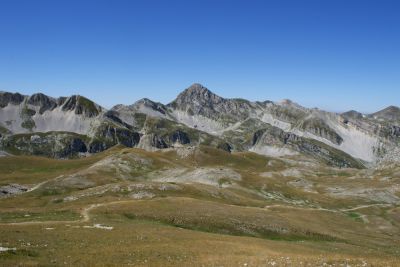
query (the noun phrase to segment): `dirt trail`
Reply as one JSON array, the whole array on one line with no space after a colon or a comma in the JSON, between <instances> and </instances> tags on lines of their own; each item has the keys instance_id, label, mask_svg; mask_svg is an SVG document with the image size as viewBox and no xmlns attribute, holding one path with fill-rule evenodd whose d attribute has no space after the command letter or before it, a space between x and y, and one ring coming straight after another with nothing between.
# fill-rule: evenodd
<instances>
[{"instance_id":1,"label":"dirt trail","mask_svg":"<svg viewBox=\"0 0 400 267\"><path fill-rule=\"evenodd\" d=\"M31 192L37 189L41 186L51 180L47 180L45 181L44 181L40 183L37 184L31 188L26 191L26 193L29 192Z\"/></svg>"},{"instance_id":2,"label":"dirt trail","mask_svg":"<svg viewBox=\"0 0 400 267\"><path fill-rule=\"evenodd\" d=\"M396 206L392 204L373 204L369 205L364 205L352 208L346 209L342 209L340 210L344 212L357 210L367 208L379 206L383 207L387 207Z\"/></svg>"},{"instance_id":3,"label":"dirt trail","mask_svg":"<svg viewBox=\"0 0 400 267\"><path fill-rule=\"evenodd\" d=\"M67 224L85 223L90 221L90 211L97 208L111 205L118 204L128 203L140 201L146 201L144 200L135 200L129 199L131 200L122 200L103 203L92 204L84 208L80 212L81 218L80 220L48 221L36 221L20 222L0 223L0 226L13 225L26 225L47 224L62 224L69 223ZM346 212L366 208L377 206L386 206L390 207L395 205L387 204L378 204L364 205L352 208L336 210L332 209L317 208L305 207L294 206L282 205L278 204L266 206L264 208L245 206L238 206L230 204L226 204L226 205L244 208L251 208L263 210L275 207L290 208L297 209L314 210L318 211L339 212Z\"/></svg>"},{"instance_id":4,"label":"dirt trail","mask_svg":"<svg viewBox=\"0 0 400 267\"><path fill-rule=\"evenodd\" d=\"M137 201L139 200L123 200L119 201L115 201L104 203L92 204L85 208L80 211L80 214L82 218L78 220L73 220L53 221L34 221L20 222L0 223L0 226L13 225L26 225L47 224L61 224L70 223L68 224L77 223L84 223L90 221L90 216L89 212L94 209L99 207L111 205L132 202Z\"/></svg>"},{"instance_id":5,"label":"dirt trail","mask_svg":"<svg viewBox=\"0 0 400 267\"><path fill-rule=\"evenodd\" d=\"M392 204L387 204L379 203L377 204L363 205L351 208L345 209L334 209L316 208L308 207L294 206L278 204L265 206L266 209L277 207L288 208L296 209L311 210L323 211L334 212L344 212L353 211L366 208L375 207L392 207L396 206Z\"/></svg>"}]
</instances>

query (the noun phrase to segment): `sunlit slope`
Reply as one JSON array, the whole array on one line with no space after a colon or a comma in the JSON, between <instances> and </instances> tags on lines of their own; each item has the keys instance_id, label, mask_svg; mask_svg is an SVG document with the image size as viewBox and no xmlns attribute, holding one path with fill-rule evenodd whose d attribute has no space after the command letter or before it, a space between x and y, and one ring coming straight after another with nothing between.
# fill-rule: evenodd
<instances>
[{"instance_id":1,"label":"sunlit slope","mask_svg":"<svg viewBox=\"0 0 400 267\"><path fill-rule=\"evenodd\" d=\"M311 157L295 155L278 158L266 157L250 152L230 153L211 147L187 147L151 152L140 149L118 146L93 156L75 160L51 160L46 158L17 156L0 158L0 182L3 187L12 183L27 187L28 191L0 198L0 246L17 249L0 253L0 261L6 266L16 262L34 265L48 264L48 258L56 265L60 263L90 265L126 265L130 263L159 266L216 264L227 265L259 265L271 263L300 266L315 262L331 264L347 263L353 266L395 266L398 262L399 252L397 244L400 239L399 177L400 167L395 165L381 169L336 169L323 164ZM116 257L92 256L101 251L100 255L111 254Z\"/></svg>"}]
</instances>

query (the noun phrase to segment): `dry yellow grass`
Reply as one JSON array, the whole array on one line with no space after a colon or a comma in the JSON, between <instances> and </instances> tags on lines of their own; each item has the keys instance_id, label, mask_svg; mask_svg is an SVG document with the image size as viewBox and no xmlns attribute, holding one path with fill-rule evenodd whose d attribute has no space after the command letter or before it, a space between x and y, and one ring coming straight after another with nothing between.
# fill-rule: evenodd
<instances>
[{"instance_id":1,"label":"dry yellow grass","mask_svg":"<svg viewBox=\"0 0 400 267\"><path fill-rule=\"evenodd\" d=\"M60 161L31 157L0 158L0 184L19 183L31 186L43 182L44 184L34 191L0 200L0 247L16 248L16 251L0 252L0 266L229 266L361 266L399 266L400 210L396 202L396 193L391 194L390 188L396 188L400 178L393 175L398 171L397 166L390 170L370 170L336 169L309 162L305 159L273 159L250 153L231 154L204 146L183 158L174 151L147 152L143 150L116 147L111 150L88 158L69 161ZM166 175L171 171L178 169L188 173L199 168L206 169L219 169L228 168L239 174L241 179L225 186L191 182L176 182L172 183L156 181L154 177ZM113 227L111 231L101 226Z\"/></svg>"}]
</instances>

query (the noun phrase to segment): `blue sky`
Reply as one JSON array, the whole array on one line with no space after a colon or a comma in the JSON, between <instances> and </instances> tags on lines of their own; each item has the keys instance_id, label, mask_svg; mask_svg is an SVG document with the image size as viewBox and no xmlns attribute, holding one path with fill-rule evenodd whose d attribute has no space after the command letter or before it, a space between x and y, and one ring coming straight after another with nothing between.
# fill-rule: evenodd
<instances>
[{"instance_id":1,"label":"blue sky","mask_svg":"<svg viewBox=\"0 0 400 267\"><path fill-rule=\"evenodd\" d=\"M317 107L334 111L354 109L364 112L371 112L389 105L400 105L400 0L317 0L313 1L261 0L166 1L144 0L82 1L0 0L0 90L20 92L26 94L41 92L54 96L77 94L85 95L108 108L118 103L130 104L144 96L166 104L174 99L177 94L194 82L199 82L221 96L246 98L252 100L277 100L288 98L308 107Z\"/></svg>"}]
</instances>

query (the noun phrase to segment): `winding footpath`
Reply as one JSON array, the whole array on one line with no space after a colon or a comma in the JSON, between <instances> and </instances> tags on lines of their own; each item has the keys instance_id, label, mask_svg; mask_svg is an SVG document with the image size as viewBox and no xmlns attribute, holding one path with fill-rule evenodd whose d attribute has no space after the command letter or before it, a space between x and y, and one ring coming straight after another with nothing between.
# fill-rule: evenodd
<instances>
[{"instance_id":1,"label":"winding footpath","mask_svg":"<svg viewBox=\"0 0 400 267\"><path fill-rule=\"evenodd\" d=\"M80 214L82 218L78 220L71 220L53 221L55 220L47 221L34 221L18 222L0 223L0 226L15 225L25 225L56 224L63 224L68 223L70 224L85 223L90 221L90 211L96 208L97 208L110 205L117 204L127 203L136 201L138 200L121 200L119 201L115 201L104 203L92 204L85 208L80 211Z\"/></svg>"},{"instance_id":2,"label":"winding footpath","mask_svg":"<svg viewBox=\"0 0 400 267\"><path fill-rule=\"evenodd\" d=\"M140 201L141 200L134 200L130 199L128 200L121 200L108 202L104 203L100 203L92 204L80 210L81 219L77 220L71 220L53 221L55 220L47 221L30 221L18 222L0 223L0 226L15 225L29 225L52 224L73 224L86 223L90 221L90 211L100 207L111 206L109 205L128 203ZM252 208L264 210L269 210L272 208L278 208L301 209L306 210L325 211L329 212L340 213L358 210L373 207L394 207L397 205L379 203L377 204L363 205L351 208L345 209L331 209L308 207L296 206L277 204L269 205L262 207L240 206L229 204L224 204L226 205L239 207L246 208ZM36 185L28 190L27 192L31 192L37 189L48 181L44 181Z\"/></svg>"},{"instance_id":3,"label":"winding footpath","mask_svg":"<svg viewBox=\"0 0 400 267\"><path fill-rule=\"evenodd\" d=\"M80 210L81 219L77 220L49 221L34 221L18 222L0 223L0 226L15 225L29 225L52 224L66 224L64 223L73 224L86 223L90 221L91 217L89 212L97 208L102 207L108 206L116 204L130 203L144 200L135 200L129 199L131 200L122 200L114 201L103 203L92 204ZM317 208L301 207L282 205L276 204L278 205L273 205L263 207L265 208L249 207L243 207L246 208L267 209L276 207L287 208L301 209L321 211L336 212L334 213L341 212L345 212L357 210L372 207L378 206L383 207L390 207L395 205L387 204L378 204L364 205L352 208L346 209L335 210L331 209ZM234 206L236 205L226 204L230 206ZM240 205L235 207L241 207Z\"/></svg>"}]
</instances>

